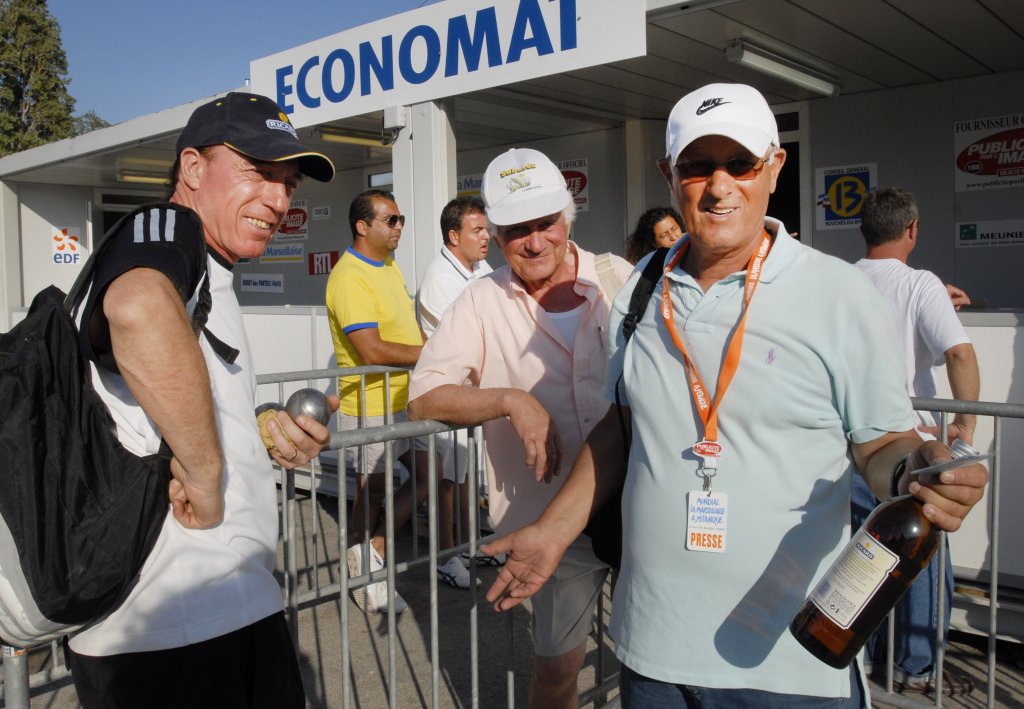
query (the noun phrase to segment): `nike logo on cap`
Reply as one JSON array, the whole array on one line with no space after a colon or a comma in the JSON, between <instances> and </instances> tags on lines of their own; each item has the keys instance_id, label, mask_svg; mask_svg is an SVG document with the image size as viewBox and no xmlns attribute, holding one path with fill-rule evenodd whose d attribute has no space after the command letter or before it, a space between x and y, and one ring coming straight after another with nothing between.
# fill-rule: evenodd
<instances>
[{"instance_id":1,"label":"nike logo on cap","mask_svg":"<svg viewBox=\"0 0 1024 709\"><path fill-rule=\"evenodd\" d=\"M732 103L720 98L712 98L704 101L696 111L696 115L701 115L723 104Z\"/></svg>"}]
</instances>

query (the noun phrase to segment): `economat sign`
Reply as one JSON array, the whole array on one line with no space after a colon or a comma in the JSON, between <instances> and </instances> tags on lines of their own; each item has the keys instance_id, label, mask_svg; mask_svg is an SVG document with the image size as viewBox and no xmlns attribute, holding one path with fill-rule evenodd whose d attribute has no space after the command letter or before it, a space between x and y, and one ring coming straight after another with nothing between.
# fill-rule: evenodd
<instances>
[{"instance_id":1,"label":"economat sign","mask_svg":"<svg viewBox=\"0 0 1024 709\"><path fill-rule=\"evenodd\" d=\"M345 31L250 63L252 90L276 100L297 128L370 112L397 105L408 105L639 56L646 54L646 14L644 0L491 0L447 0Z\"/></svg>"},{"instance_id":2,"label":"economat sign","mask_svg":"<svg viewBox=\"0 0 1024 709\"><path fill-rule=\"evenodd\" d=\"M956 191L964 191L1019 186L1024 185L1024 114L1012 114L981 119L975 119L956 122L954 126L954 142L956 153Z\"/></svg>"}]
</instances>

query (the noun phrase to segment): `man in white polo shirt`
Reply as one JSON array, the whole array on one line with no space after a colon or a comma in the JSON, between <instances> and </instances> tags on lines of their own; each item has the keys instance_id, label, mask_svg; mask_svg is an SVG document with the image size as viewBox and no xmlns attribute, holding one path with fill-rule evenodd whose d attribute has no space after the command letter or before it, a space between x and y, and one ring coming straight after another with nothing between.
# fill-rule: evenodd
<instances>
[{"instance_id":1,"label":"man in white polo shirt","mask_svg":"<svg viewBox=\"0 0 1024 709\"><path fill-rule=\"evenodd\" d=\"M667 253L659 285L628 343L621 329L640 270L631 277L614 303L609 324L606 398L624 403L625 435L613 411L592 430L561 489L536 523L484 547L489 553L511 552L487 598L503 611L547 587L564 549L569 549L595 509L622 487L622 567L614 597L610 631L622 666L622 707L863 707L869 705L858 666L835 670L806 651L788 631L789 621L848 541L851 477L861 473L879 499L910 493L920 499L931 522L952 532L982 495L988 472L975 463L920 481L913 471L952 457L946 445L917 436L885 302L858 269L793 240L781 223L765 215L786 157L771 108L753 87L712 83L689 94L678 102L667 120L666 156L658 163L688 231ZM720 513L703 516L698 510L712 496Z\"/></svg>"},{"instance_id":2,"label":"man in white polo shirt","mask_svg":"<svg viewBox=\"0 0 1024 709\"><path fill-rule=\"evenodd\" d=\"M492 269L486 260L491 235L488 226L484 203L478 196L465 195L453 199L442 209L440 227L444 244L439 253L427 268L417 298L419 324L427 339L434 333L444 313L471 281L491 273ZM468 437L465 429L437 435L437 454L442 459L443 479L440 484L438 498L439 543L443 550L455 545L455 498L459 501L459 544L468 541L468 487L465 483L466 474ZM454 556L438 568L439 579L454 587L465 589L470 587L470 575L460 556Z\"/></svg>"}]
</instances>

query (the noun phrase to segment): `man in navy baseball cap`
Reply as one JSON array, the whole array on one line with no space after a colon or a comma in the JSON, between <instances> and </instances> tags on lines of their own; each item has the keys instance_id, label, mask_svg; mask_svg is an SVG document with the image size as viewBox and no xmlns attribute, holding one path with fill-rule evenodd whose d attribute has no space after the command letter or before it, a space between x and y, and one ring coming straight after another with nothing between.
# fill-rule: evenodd
<instances>
[{"instance_id":1,"label":"man in navy baseball cap","mask_svg":"<svg viewBox=\"0 0 1024 709\"><path fill-rule=\"evenodd\" d=\"M231 93L196 108L179 138L168 203L147 205L125 218L105 237L110 245L96 266L82 327L97 358L93 383L116 423L120 442L138 455L157 454L163 441L172 454L166 519L140 578L116 610L70 639L68 656L80 704L85 708L124 709L146 706L201 706L248 706L255 696L263 706L298 709L306 706L300 671L283 613L281 590L274 573L278 533L277 504L272 463L288 469L307 464L329 443L330 431L311 417L280 412L266 427L273 445L265 446L256 423L253 360L235 291L234 263L261 256L281 225L304 175L325 182L335 171L329 158L304 148L285 115L273 101L255 94ZM197 303L205 303L206 328L193 323ZM339 402L333 394L329 400L333 411Z\"/></svg>"},{"instance_id":2,"label":"man in navy baseball cap","mask_svg":"<svg viewBox=\"0 0 1024 709\"><path fill-rule=\"evenodd\" d=\"M308 149L301 144L296 133L287 116L273 100L257 94L232 92L199 107L194 111L176 144L176 156L185 148L198 148L222 144L250 158L271 162L296 159L303 174L322 182L330 181L334 175L334 167L331 161L322 154Z\"/></svg>"}]
</instances>

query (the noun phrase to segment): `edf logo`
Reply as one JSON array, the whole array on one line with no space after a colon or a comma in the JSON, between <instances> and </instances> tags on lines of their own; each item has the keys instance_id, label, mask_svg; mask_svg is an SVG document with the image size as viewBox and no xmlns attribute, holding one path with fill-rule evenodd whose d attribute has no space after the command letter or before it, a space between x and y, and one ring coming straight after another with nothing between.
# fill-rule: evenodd
<instances>
[{"instance_id":1,"label":"edf logo","mask_svg":"<svg viewBox=\"0 0 1024 709\"><path fill-rule=\"evenodd\" d=\"M81 258L81 247L79 229L72 227L66 227L58 229L54 228L52 239L52 262L59 265L73 265L78 264Z\"/></svg>"}]
</instances>

